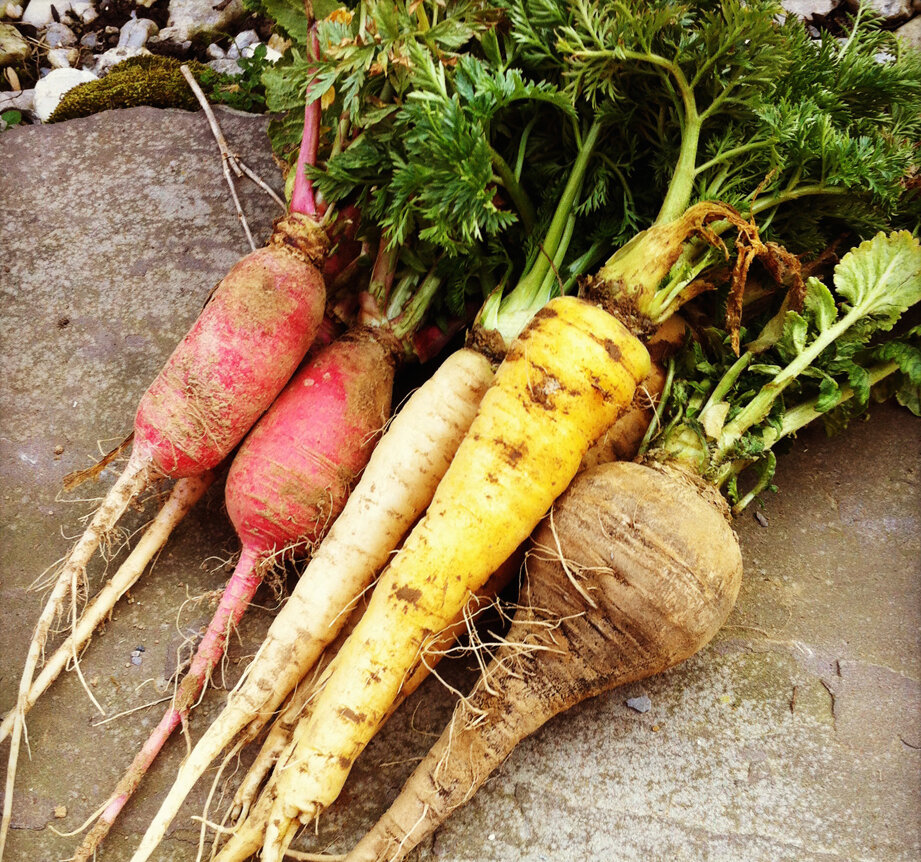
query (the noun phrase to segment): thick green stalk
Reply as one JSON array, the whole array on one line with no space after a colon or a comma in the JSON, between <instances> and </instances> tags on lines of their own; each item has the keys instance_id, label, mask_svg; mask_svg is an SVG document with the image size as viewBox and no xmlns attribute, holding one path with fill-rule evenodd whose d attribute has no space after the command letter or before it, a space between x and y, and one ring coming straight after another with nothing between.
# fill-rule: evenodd
<instances>
[{"instance_id":1,"label":"thick green stalk","mask_svg":"<svg viewBox=\"0 0 921 862\"><path fill-rule=\"evenodd\" d=\"M682 132L682 145L672 178L655 223L660 224L672 221L680 216L690 205L696 174L696 163L702 123L691 100L690 107L694 113L688 113Z\"/></svg>"},{"instance_id":2,"label":"thick green stalk","mask_svg":"<svg viewBox=\"0 0 921 862\"><path fill-rule=\"evenodd\" d=\"M524 226L528 231L532 230L536 221L536 214L529 197L526 193L510 167L501 155L490 146L489 149L492 165L497 177L508 194L517 210Z\"/></svg>"},{"instance_id":3,"label":"thick green stalk","mask_svg":"<svg viewBox=\"0 0 921 862\"><path fill-rule=\"evenodd\" d=\"M810 196L824 196L843 195L853 193L850 189L840 186L829 186L822 184L813 184L792 188L767 197L760 197L753 201L750 210L751 215L757 215L767 210L795 200Z\"/></svg>"},{"instance_id":4,"label":"thick green stalk","mask_svg":"<svg viewBox=\"0 0 921 862\"><path fill-rule=\"evenodd\" d=\"M522 278L512 295L520 289L522 293L539 289L560 247L571 212L574 207L583 182L590 158L600 133L601 127L599 123L594 122L585 136L569 177L538 255L530 272Z\"/></svg>"},{"instance_id":5,"label":"thick green stalk","mask_svg":"<svg viewBox=\"0 0 921 862\"><path fill-rule=\"evenodd\" d=\"M823 414L815 408L819 399L815 398L789 409L782 418L777 439L794 434ZM874 366L868 369L869 386L875 385L900 368L895 361L888 361ZM834 405L833 409L851 398L854 394L854 390L849 385L842 385L839 390L837 401Z\"/></svg>"},{"instance_id":6,"label":"thick green stalk","mask_svg":"<svg viewBox=\"0 0 921 862\"><path fill-rule=\"evenodd\" d=\"M724 428L721 434L714 461L718 464L725 460L730 450L750 427L764 419L768 414L773 404L787 386L795 380L800 373L810 366L823 350L845 332L858 320L867 315L867 309L859 306L852 309L836 323L819 333L816 339L770 381L759 392Z\"/></svg>"},{"instance_id":7,"label":"thick green stalk","mask_svg":"<svg viewBox=\"0 0 921 862\"><path fill-rule=\"evenodd\" d=\"M549 274L555 278L554 261L561 261L573 232L572 211L575 206L593 150L600 134L600 125L595 121L586 134L545 236L530 270L521 278L515 288L504 298L497 294L487 300L478 319L480 326L497 331L508 343L516 337L533 315L550 297L545 291Z\"/></svg>"},{"instance_id":8,"label":"thick green stalk","mask_svg":"<svg viewBox=\"0 0 921 862\"><path fill-rule=\"evenodd\" d=\"M772 445L778 440L795 434L830 410L839 406L854 396L854 389L847 385L842 385L839 390L837 399L834 405L825 411L815 409L819 398L813 398L788 409L781 420L780 427L775 433ZM713 479L715 486L721 487L734 477L739 475L752 464L751 459L740 459L722 465ZM875 385L900 368L895 361L887 361L876 365L868 369L869 386ZM755 494L753 491L735 505L734 510L743 508Z\"/></svg>"},{"instance_id":9,"label":"thick green stalk","mask_svg":"<svg viewBox=\"0 0 921 862\"><path fill-rule=\"evenodd\" d=\"M717 403L723 400L735 383L739 376L743 373L750 363L754 355L751 351L747 351L738 357L738 358L722 377L717 385L712 392L700 412L702 412Z\"/></svg>"}]
</instances>

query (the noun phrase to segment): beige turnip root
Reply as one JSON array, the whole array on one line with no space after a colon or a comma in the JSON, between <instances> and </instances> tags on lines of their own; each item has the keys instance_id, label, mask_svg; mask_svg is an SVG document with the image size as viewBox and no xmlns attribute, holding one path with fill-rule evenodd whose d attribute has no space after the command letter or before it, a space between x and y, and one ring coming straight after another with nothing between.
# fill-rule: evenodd
<instances>
[{"instance_id":1,"label":"beige turnip root","mask_svg":"<svg viewBox=\"0 0 921 862\"><path fill-rule=\"evenodd\" d=\"M506 640L470 696L458 705L450 724L409 780L390 809L347 857L348 862L397 862L436 828L456 808L465 803L520 742L554 716L586 698L660 672L689 657L709 641L726 618L737 596L742 574L741 552L729 522L728 506L718 492L681 469L619 461L582 472L537 529L528 554L520 606Z\"/></svg>"}]
</instances>

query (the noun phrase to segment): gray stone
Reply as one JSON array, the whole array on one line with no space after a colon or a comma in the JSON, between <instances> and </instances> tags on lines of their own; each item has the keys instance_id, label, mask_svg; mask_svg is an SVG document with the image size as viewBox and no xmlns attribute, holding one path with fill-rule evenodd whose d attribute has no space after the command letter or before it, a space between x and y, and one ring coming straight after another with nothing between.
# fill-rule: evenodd
<instances>
[{"instance_id":1,"label":"gray stone","mask_svg":"<svg viewBox=\"0 0 921 862\"><path fill-rule=\"evenodd\" d=\"M629 698L624 702L629 708L641 714L650 711L652 704L650 699L646 694L635 697Z\"/></svg>"},{"instance_id":2,"label":"gray stone","mask_svg":"<svg viewBox=\"0 0 921 862\"><path fill-rule=\"evenodd\" d=\"M115 66L128 59L139 56L147 56L151 53L145 46L138 46L136 47L114 47L109 49L95 58L95 62L93 70L96 75L101 77L107 73Z\"/></svg>"},{"instance_id":3,"label":"gray stone","mask_svg":"<svg viewBox=\"0 0 921 862\"><path fill-rule=\"evenodd\" d=\"M43 39L50 49L71 47L77 43L77 37L71 28L62 23L56 22L52 22L45 30L43 34Z\"/></svg>"},{"instance_id":4,"label":"gray stone","mask_svg":"<svg viewBox=\"0 0 921 862\"><path fill-rule=\"evenodd\" d=\"M78 18L85 24L89 24L98 17L98 13L92 3L87 0L72 0L71 8L72 14Z\"/></svg>"},{"instance_id":5,"label":"gray stone","mask_svg":"<svg viewBox=\"0 0 921 862\"><path fill-rule=\"evenodd\" d=\"M247 57L252 55L252 51L256 45L260 44L260 39L255 30L247 30L238 34L234 39L226 54L228 58L236 59L242 56ZM249 53L245 52L249 49Z\"/></svg>"},{"instance_id":6,"label":"gray stone","mask_svg":"<svg viewBox=\"0 0 921 862\"><path fill-rule=\"evenodd\" d=\"M143 47L151 36L155 35L159 32L159 28L153 20L146 18L132 18L121 27L117 48L133 49Z\"/></svg>"},{"instance_id":7,"label":"gray stone","mask_svg":"<svg viewBox=\"0 0 921 862\"><path fill-rule=\"evenodd\" d=\"M897 35L902 38L907 45L916 50L921 50L921 15L907 22L896 30Z\"/></svg>"},{"instance_id":8,"label":"gray stone","mask_svg":"<svg viewBox=\"0 0 921 862\"><path fill-rule=\"evenodd\" d=\"M789 13L806 20L810 20L817 16L822 17L826 17L840 4L840 0L781 0L782 7Z\"/></svg>"},{"instance_id":9,"label":"gray stone","mask_svg":"<svg viewBox=\"0 0 921 862\"><path fill-rule=\"evenodd\" d=\"M24 62L29 58L31 51L28 43L14 26L7 24L0 23L0 67L13 66Z\"/></svg>"},{"instance_id":10,"label":"gray stone","mask_svg":"<svg viewBox=\"0 0 921 862\"><path fill-rule=\"evenodd\" d=\"M13 109L25 112L32 111L34 104L34 89L28 89L24 90L0 92L0 111Z\"/></svg>"},{"instance_id":11,"label":"gray stone","mask_svg":"<svg viewBox=\"0 0 921 862\"><path fill-rule=\"evenodd\" d=\"M239 65L236 59L226 58L222 59L217 59L209 61L207 65L215 71L221 74L232 76L236 76L242 74L243 70Z\"/></svg>"},{"instance_id":12,"label":"gray stone","mask_svg":"<svg viewBox=\"0 0 921 862\"><path fill-rule=\"evenodd\" d=\"M181 42L203 35L210 35L227 31L233 24L244 16L245 12L241 0L231 0L227 5L214 3L210 0L170 0L168 25L171 32L176 31L171 37L172 41Z\"/></svg>"},{"instance_id":13,"label":"gray stone","mask_svg":"<svg viewBox=\"0 0 921 862\"><path fill-rule=\"evenodd\" d=\"M913 8L913 0L867 0L866 5L875 12L888 20L896 20L908 18L912 14ZM855 0L847 0L848 6L854 10L858 9L859 3Z\"/></svg>"}]
</instances>

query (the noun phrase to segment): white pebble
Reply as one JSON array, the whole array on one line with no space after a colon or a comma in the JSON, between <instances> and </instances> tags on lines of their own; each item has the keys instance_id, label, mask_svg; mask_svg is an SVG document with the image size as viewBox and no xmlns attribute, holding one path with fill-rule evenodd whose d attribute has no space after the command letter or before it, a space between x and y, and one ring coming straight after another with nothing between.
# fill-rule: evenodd
<instances>
[{"instance_id":1,"label":"white pebble","mask_svg":"<svg viewBox=\"0 0 921 862\"><path fill-rule=\"evenodd\" d=\"M222 48L215 43L210 43L206 49L206 55L211 59L216 60L225 58L226 54Z\"/></svg>"},{"instance_id":2,"label":"white pebble","mask_svg":"<svg viewBox=\"0 0 921 862\"><path fill-rule=\"evenodd\" d=\"M63 15L71 9L70 0L30 0L22 16L22 22L40 29L48 26L54 20L51 9L53 4L59 16Z\"/></svg>"},{"instance_id":3,"label":"white pebble","mask_svg":"<svg viewBox=\"0 0 921 862\"><path fill-rule=\"evenodd\" d=\"M71 68L59 68L51 71L36 83L34 98L34 113L41 122L45 122L51 115L65 93L77 85L96 79L96 75L89 71Z\"/></svg>"},{"instance_id":4,"label":"white pebble","mask_svg":"<svg viewBox=\"0 0 921 862\"><path fill-rule=\"evenodd\" d=\"M281 55L272 49L270 49L261 42L258 42L241 48L241 54L244 58L248 58L252 57L257 49L261 46L265 47L266 51L265 57L271 62L275 62Z\"/></svg>"},{"instance_id":5,"label":"white pebble","mask_svg":"<svg viewBox=\"0 0 921 862\"><path fill-rule=\"evenodd\" d=\"M73 67L79 58L79 51L75 48L55 48L48 51L47 56L47 60L53 69L64 69Z\"/></svg>"},{"instance_id":6,"label":"white pebble","mask_svg":"<svg viewBox=\"0 0 921 862\"><path fill-rule=\"evenodd\" d=\"M4 5L3 0L0 0L0 17L3 17L14 20L18 20L23 15L23 7L16 3L8 2Z\"/></svg>"},{"instance_id":7,"label":"white pebble","mask_svg":"<svg viewBox=\"0 0 921 862\"><path fill-rule=\"evenodd\" d=\"M159 28L153 20L145 18L132 18L121 27L117 48L138 48L143 47L151 36L159 33Z\"/></svg>"},{"instance_id":8,"label":"white pebble","mask_svg":"<svg viewBox=\"0 0 921 862\"><path fill-rule=\"evenodd\" d=\"M138 56L149 56L151 52L144 47L114 47L97 56L93 71L96 76L102 76L112 69L111 68L128 59Z\"/></svg>"},{"instance_id":9,"label":"white pebble","mask_svg":"<svg viewBox=\"0 0 921 862\"><path fill-rule=\"evenodd\" d=\"M76 44L77 38L73 31L63 23L53 22L45 29L44 40L51 49L71 47Z\"/></svg>"},{"instance_id":10,"label":"white pebble","mask_svg":"<svg viewBox=\"0 0 921 862\"><path fill-rule=\"evenodd\" d=\"M241 53L247 47L258 44L261 40L255 30L246 30L238 34L234 39L234 44Z\"/></svg>"}]
</instances>

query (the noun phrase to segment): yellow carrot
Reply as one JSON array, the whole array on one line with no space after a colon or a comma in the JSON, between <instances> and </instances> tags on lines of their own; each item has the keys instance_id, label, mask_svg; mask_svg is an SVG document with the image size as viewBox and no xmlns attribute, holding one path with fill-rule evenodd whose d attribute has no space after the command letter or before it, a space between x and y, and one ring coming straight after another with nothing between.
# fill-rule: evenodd
<instances>
[{"instance_id":1,"label":"yellow carrot","mask_svg":"<svg viewBox=\"0 0 921 862\"><path fill-rule=\"evenodd\" d=\"M300 824L310 821L337 797L353 764L390 707L427 637L450 624L468 598L529 534L556 497L568 486L590 444L629 406L637 383L649 372L649 357L645 348L619 321L592 304L568 296L551 301L533 320L510 349L482 403L478 413L424 516L383 574L364 616L330 667L323 689L309 717L298 726L289 756L279 764L263 853L263 862L279 862Z\"/></svg>"}]
</instances>

